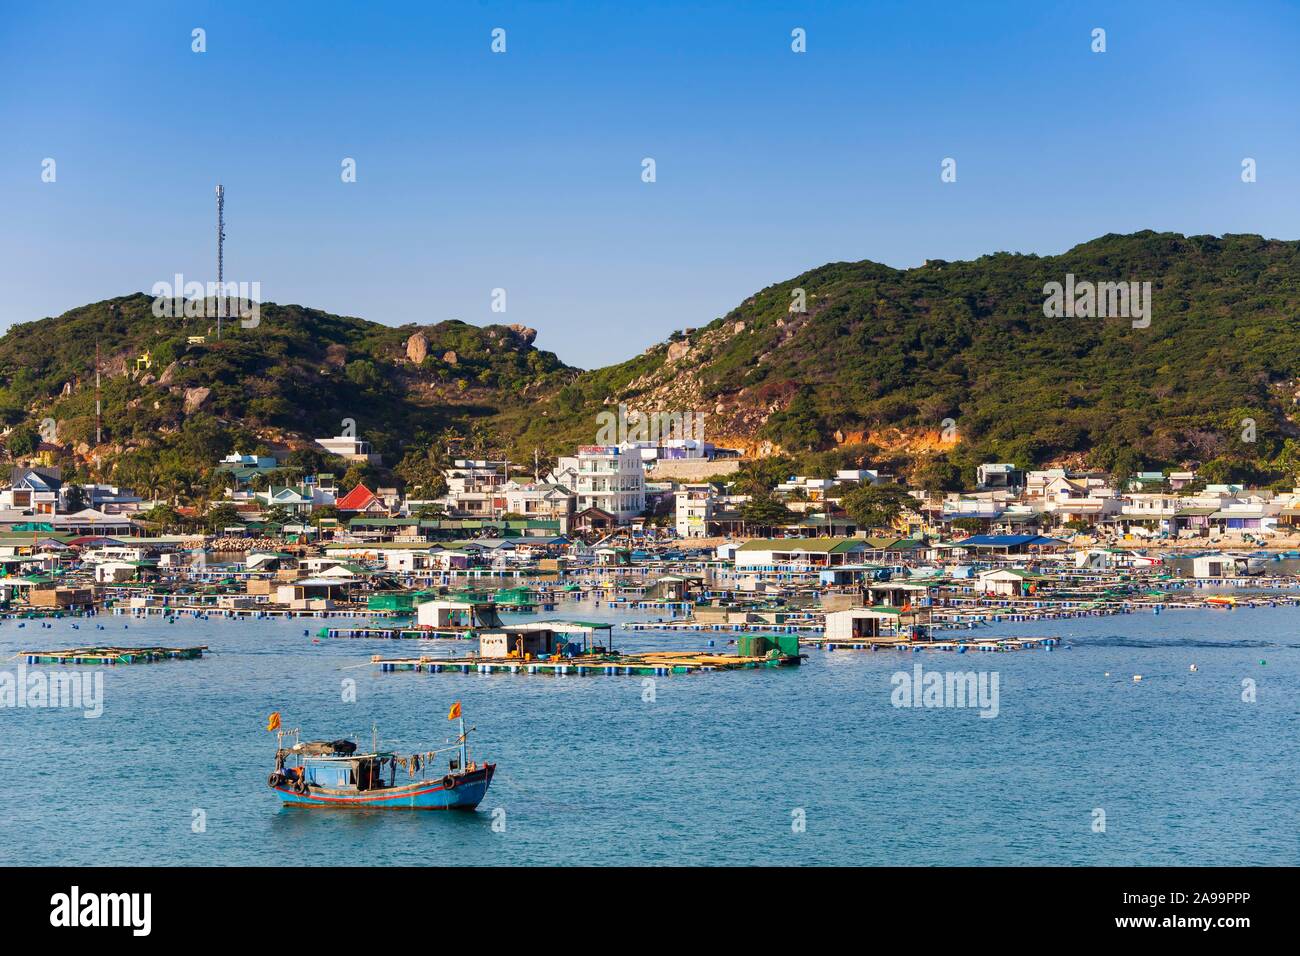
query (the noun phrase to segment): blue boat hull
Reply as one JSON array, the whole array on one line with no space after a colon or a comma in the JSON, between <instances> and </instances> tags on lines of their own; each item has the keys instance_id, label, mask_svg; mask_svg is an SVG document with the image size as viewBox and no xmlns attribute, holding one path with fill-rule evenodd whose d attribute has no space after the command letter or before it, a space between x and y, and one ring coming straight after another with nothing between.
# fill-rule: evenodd
<instances>
[{"instance_id":1,"label":"blue boat hull","mask_svg":"<svg viewBox=\"0 0 1300 956\"><path fill-rule=\"evenodd\" d=\"M422 781L397 787L385 788L362 792L349 792L312 787L305 793L299 793L288 786L273 787L286 806L317 807L343 809L363 809L474 810L485 796L495 771L495 764L487 764L473 771L456 775L453 787L447 787L444 782L448 778Z\"/></svg>"}]
</instances>

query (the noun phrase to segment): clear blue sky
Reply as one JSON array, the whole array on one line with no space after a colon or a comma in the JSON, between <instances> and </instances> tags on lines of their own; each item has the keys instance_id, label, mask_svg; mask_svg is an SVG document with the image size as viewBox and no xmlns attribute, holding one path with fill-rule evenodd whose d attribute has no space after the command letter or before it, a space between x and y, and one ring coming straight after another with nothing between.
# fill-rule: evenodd
<instances>
[{"instance_id":1,"label":"clear blue sky","mask_svg":"<svg viewBox=\"0 0 1300 956\"><path fill-rule=\"evenodd\" d=\"M1294 3L1047 3L515 3L4 3L0 15L0 326L56 314L82 303L144 290L178 272L202 281L215 278L213 186L227 186L227 278L261 281L263 297L386 322L519 322L539 329L537 344L584 368L628 358L678 328L705 324L764 286L829 261L871 259L902 267L1005 250L1054 254L1097 235L1148 228L1196 233L1253 232L1284 239L1300 236L1300 6ZM1242 157L1258 160L1258 183L1240 182ZM507 54L489 52L492 28L507 29ZM942 158L957 159L958 182L940 183ZM494 287L508 290L505 316L489 311ZM1090 52L1092 28L1107 29L1107 53ZM792 28L806 28L808 53L790 51ZM207 53L191 53L192 28L207 29ZM357 160L358 182L340 182L343 157ZM656 159L657 183L641 182L641 159ZM57 160L57 183L41 183L43 158Z\"/></svg>"}]
</instances>

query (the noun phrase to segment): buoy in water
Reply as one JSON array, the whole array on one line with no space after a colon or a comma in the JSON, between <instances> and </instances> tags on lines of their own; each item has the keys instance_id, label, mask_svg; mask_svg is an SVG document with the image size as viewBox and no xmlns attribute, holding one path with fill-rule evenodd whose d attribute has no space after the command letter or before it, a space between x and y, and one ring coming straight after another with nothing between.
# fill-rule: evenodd
<instances>
[{"instance_id":1,"label":"buoy in water","mask_svg":"<svg viewBox=\"0 0 1300 956\"><path fill-rule=\"evenodd\" d=\"M1138 674L1133 676L1133 682L1140 682L1144 679L1142 675Z\"/></svg>"},{"instance_id":2,"label":"buoy in water","mask_svg":"<svg viewBox=\"0 0 1300 956\"><path fill-rule=\"evenodd\" d=\"M1198 664L1192 663L1188 669L1192 672L1198 672Z\"/></svg>"}]
</instances>

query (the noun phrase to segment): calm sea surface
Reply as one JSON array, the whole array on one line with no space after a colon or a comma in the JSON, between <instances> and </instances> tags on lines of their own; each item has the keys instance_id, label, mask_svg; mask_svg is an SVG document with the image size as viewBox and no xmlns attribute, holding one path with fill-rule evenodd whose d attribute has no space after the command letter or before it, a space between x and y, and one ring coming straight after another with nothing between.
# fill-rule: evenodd
<instances>
[{"instance_id":1,"label":"calm sea surface","mask_svg":"<svg viewBox=\"0 0 1300 956\"><path fill-rule=\"evenodd\" d=\"M210 645L214 653L202 661L104 668L104 715L91 720L72 710L0 709L0 864L236 864L314 866L338 864L1290 864L1299 863L1297 719L1300 715L1300 609L1171 612L984 628L976 634L1061 635L1067 644L1055 651L985 654L817 651L800 668L658 678L649 702L641 678L379 673L364 663L370 654L414 654L433 645L405 641L311 640L321 622L133 621L111 616L48 627L0 622L0 659L24 649L96 643ZM355 735L368 742L373 721L384 745L401 753L442 746L452 732L444 716L452 700L462 699L474 754L499 762L499 774L477 814L285 810L266 785L276 739L264 730L267 713L277 710L308 739ZM919 663L927 670L984 670L998 674L999 715L986 720L974 709L903 709L891 705L891 675ZM707 637L615 631L615 644L624 648L704 648ZM572 604L553 617L638 620ZM356 703L343 702L342 681L356 680ZM438 651L469 651L470 642L440 642ZM195 809L205 811L206 832L192 830ZM1246 680L1254 681L1256 702L1242 701ZM1097 809L1105 812L1105 832L1093 832ZM504 808L504 831L492 827L496 808Z\"/></svg>"}]
</instances>

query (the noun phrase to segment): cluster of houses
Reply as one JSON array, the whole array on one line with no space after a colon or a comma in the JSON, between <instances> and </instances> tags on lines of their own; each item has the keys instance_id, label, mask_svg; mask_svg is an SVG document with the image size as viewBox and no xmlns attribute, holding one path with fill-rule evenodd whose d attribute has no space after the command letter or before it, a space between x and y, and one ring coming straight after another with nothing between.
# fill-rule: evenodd
<instances>
[{"instance_id":1,"label":"cluster of houses","mask_svg":"<svg viewBox=\"0 0 1300 956\"><path fill-rule=\"evenodd\" d=\"M1144 472L1133 476L1120 487L1106 472L1058 468L1024 471L1002 462L980 466L977 487L969 492L932 494L911 489L913 504L903 509L895 529L910 536L939 536L982 533L1012 535L1052 528L1086 532L1102 538L1184 539L1234 537L1259 539L1300 527L1300 488L1283 493L1228 484L1201 484L1192 471ZM840 507L843 495L856 486L893 481L891 477L872 470L847 470L825 478L794 476L775 487L774 494L794 515L779 531L786 536L852 535L860 531ZM683 485L676 491L676 532L679 537L712 537L741 531L741 509L747 500L719 482Z\"/></svg>"},{"instance_id":2,"label":"cluster of houses","mask_svg":"<svg viewBox=\"0 0 1300 956\"><path fill-rule=\"evenodd\" d=\"M1300 488L1282 494L1266 489L1249 489L1237 484L1201 484L1193 471L1144 472L1134 475L1121 485L1105 472L1057 468L1022 472L1006 464L981 466L976 492L948 495L924 506L927 517L941 525L951 525L959 518L974 518L982 530L1010 532L1035 524L1088 530L1101 536L1179 539L1224 536L1265 536L1293 528L1300 518Z\"/></svg>"},{"instance_id":3,"label":"cluster of houses","mask_svg":"<svg viewBox=\"0 0 1300 956\"><path fill-rule=\"evenodd\" d=\"M725 479L692 480L668 476L672 465L697 464L705 475L711 463L732 453L693 438L582 445L544 474L535 469L531 474L503 459L457 459L444 469L446 492L435 498L410 497L396 487L340 486L334 473L313 474L291 484L273 483L284 464L274 456L233 453L215 464L232 477L221 504L229 521L217 532L233 537L265 533L280 538L332 539L348 545L383 540L403 543L456 539L573 536L597 538L621 528L656 528L683 540L752 534L743 516L748 497ZM980 465L975 489L966 492L931 494L915 489L892 529L907 537L951 538L977 534L1012 535L1085 531L1099 538L1183 539L1236 537L1258 540L1300 525L1300 489L1287 493L1199 482L1194 471L1142 472L1120 484L1105 472L1059 468L1025 471L1005 462ZM82 535L127 535L139 530L138 515L156 504L129 489L107 484L63 482L57 467L13 468L8 487L0 489L0 532ZM841 500L852 488L895 482L894 476L872 469L845 469L826 476L788 476L772 492L786 506L790 517L766 530L779 537L816 538L865 534L844 511ZM352 436L317 439L318 448L345 463L373 463L377 457L367 443Z\"/></svg>"}]
</instances>

